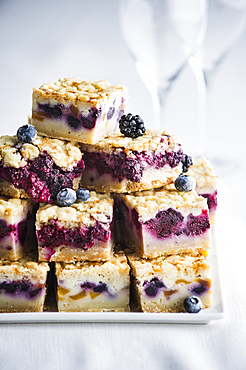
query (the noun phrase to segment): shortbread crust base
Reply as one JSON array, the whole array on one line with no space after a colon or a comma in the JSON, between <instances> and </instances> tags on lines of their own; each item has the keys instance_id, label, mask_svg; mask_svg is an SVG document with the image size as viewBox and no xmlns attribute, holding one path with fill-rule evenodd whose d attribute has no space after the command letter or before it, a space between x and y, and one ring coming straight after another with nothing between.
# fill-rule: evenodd
<instances>
[{"instance_id":1,"label":"shortbread crust base","mask_svg":"<svg viewBox=\"0 0 246 370\"><path fill-rule=\"evenodd\" d=\"M44 247L40 246L38 248L39 257L39 261L50 261L71 263L81 261L108 261L112 256L112 244L108 244L101 242L96 242L92 247L85 250L81 248L70 247L62 245L58 247L52 247L50 251Z\"/></svg>"},{"instance_id":2,"label":"shortbread crust base","mask_svg":"<svg viewBox=\"0 0 246 370\"><path fill-rule=\"evenodd\" d=\"M19 298L18 299L9 297L5 294L1 294L0 297L0 313L5 313L26 312L43 312L44 308L44 296L41 300L38 297L35 301L29 302L27 300Z\"/></svg>"}]
</instances>

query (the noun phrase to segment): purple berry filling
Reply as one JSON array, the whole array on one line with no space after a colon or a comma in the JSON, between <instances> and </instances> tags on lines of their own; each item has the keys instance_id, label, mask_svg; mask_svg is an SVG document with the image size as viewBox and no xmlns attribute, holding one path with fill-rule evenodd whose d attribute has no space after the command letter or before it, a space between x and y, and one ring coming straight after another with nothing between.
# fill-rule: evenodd
<instances>
[{"instance_id":1,"label":"purple berry filling","mask_svg":"<svg viewBox=\"0 0 246 370\"><path fill-rule=\"evenodd\" d=\"M85 151L83 158L87 169L93 169L95 168L100 176L104 174L109 174L120 183L125 178L133 182L140 182L141 177L143 176L143 172L145 168L150 166L158 169L162 168L166 165L168 165L172 168L177 167L183 158L183 152L181 148L176 152L170 152L166 151L158 154L151 154L145 151L141 152L136 151L132 151L127 155L123 149L118 149L111 153L111 154L99 152L91 152Z\"/></svg>"},{"instance_id":2,"label":"purple berry filling","mask_svg":"<svg viewBox=\"0 0 246 370\"><path fill-rule=\"evenodd\" d=\"M15 237L15 241L17 242L19 241L21 245L24 245L26 238L28 230L28 222L32 214L28 213L27 218L24 220L20 221L17 225L13 224L12 225L8 224L5 220L0 220L0 241L6 237L11 235L12 233ZM10 249L12 249L11 246Z\"/></svg>"},{"instance_id":3,"label":"purple berry filling","mask_svg":"<svg viewBox=\"0 0 246 370\"><path fill-rule=\"evenodd\" d=\"M208 292L211 286L211 284L210 282L206 280L198 279L198 281L196 285L194 287L194 284L190 290L193 295L198 295L198 296L203 294L204 293Z\"/></svg>"},{"instance_id":4,"label":"purple berry filling","mask_svg":"<svg viewBox=\"0 0 246 370\"><path fill-rule=\"evenodd\" d=\"M6 224L8 223L4 220L0 220L0 240L4 239L7 235L8 237L12 231L13 227L12 225Z\"/></svg>"},{"instance_id":5,"label":"purple berry filling","mask_svg":"<svg viewBox=\"0 0 246 370\"><path fill-rule=\"evenodd\" d=\"M20 242L23 246L24 244L25 243L28 229L28 224L26 220L22 220L24 221L19 222L17 226L18 237L20 241Z\"/></svg>"},{"instance_id":6,"label":"purple berry filling","mask_svg":"<svg viewBox=\"0 0 246 370\"><path fill-rule=\"evenodd\" d=\"M41 155L33 160L29 160L26 166L18 168L9 167L5 167L0 163L0 180L6 181L12 184L19 189L23 189L26 193L29 196L36 202L43 203L41 202L52 203L56 198L56 196L59 191L64 188L73 188L73 180L78 177L81 177L84 167L84 163L82 158L77 164L72 171L66 171L57 166L51 156L45 151Z\"/></svg>"},{"instance_id":7,"label":"purple berry filling","mask_svg":"<svg viewBox=\"0 0 246 370\"><path fill-rule=\"evenodd\" d=\"M87 228L80 227L75 229L68 229L64 227L59 227L55 220L50 224L42 226L40 230L37 230L37 236L38 242L43 244L49 248L54 248L59 246L64 245L77 248L81 248L85 250L89 249L94 245L96 241L107 242L111 239L111 231L108 229L104 229L98 221L94 226L90 226Z\"/></svg>"},{"instance_id":8,"label":"purple berry filling","mask_svg":"<svg viewBox=\"0 0 246 370\"><path fill-rule=\"evenodd\" d=\"M21 280L23 281L5 281L0 283L0 293L3 293L8 294L15 297L21 296L26 298L27 299L37 298L41 293L44 289L38 285L34 285L25 280Z\"/></svg>"},{"instance_id":9,"label":"purple berry filling","mask_svg":"<svg viewBox=\"0 0 246 370\"><path fill-rule=\"evenodd\" d=\"M194 216L191 214L188 215L187 220L185 220L181 213L171 208L167 209L168 210L158 212L155 218L144 222L144 224L148 229L152 233L159 238L166 238L172 235L177 235L175 236L184 235L199 235L205 232L210 226L208 214L207 210L203 210L199 216Z\"/></svg>"},{"instance_id":10,"label":"purple berry filling","mask_svg":"<svg viewBox=\"0 0 246 370\"><path fill-rule=\"evenodd\" d=\"M215 210L217 207L217 191L216 191L212 194L198 194L200 195L207 199L208 207L210 211L213 210Z\"/></svg>"},{"instance_id":11,"label":"purple berry filling","mask_svg":"<svg viewBox=\"0 0 246 370\"><path fill-rule=\"evenodd\" d=\"M112 119L113 116L115 112L115 107L110 107L108 113L107 114L107 118L108 120Z\"/></svg>"},{"instance_id":12,"label":"purple berry filling","mask_svg":"<svg viewBox=\"0 0 246 370\"><path fill-rule=\"evenodd\" d=\"M166 287L162 281L155 277L149 281L145 281L143 285L145 287L144 290L146 294L150 297L155 297L158 293L160 288L166 288Z\"/></svg>"},{"instance_id":13,"label":"purple berry filling","mask_svg":"<svg viewBox=\"0 0 246 370\"><path fill-rule=\"evenodd\" d=\"M78 109L72 105L68 107L64 106L63 104L59 104L54 106L50 106L49 104L40 104L39 102L38 107L39 111L44 112L45 117L59 120L60 119L64 119L67 123L70 129L74 131L79 130L83 127L87 129L91 129L95 127L98 119L102 113L102 109L100 108L93 107L89 109L89 113L86 115L78 111ZM111 107L108 112L109 119L111 119L114 113L115 108Z\"/></svg>"},{"instance_id":14,"label":"purple berry filling","mask_svg":"<svg viewBox=\"0 0 246 370\"><path fill-rule=\"evenodd\" d=\"M98 284L97 284L90 282L86 282L80 285L82 289L89 290L91 290L96 293L100 293L105 292L109 293L107 284L101 282Z\"/></svg>"},{"instance_id":15,"label":"purple berry filling","mask_svg":"<svg viewBox=\"0 0 246 370\"><path fill-rule=\"evenodd\" d=\"M42 253L40 253L40 255L42 254L42 259L43 257L46 261L50 261L51 258L56 252L57 251L50 247L45 246L47 247L43 247L42 249Z\"/></svg>"}]
</instances>

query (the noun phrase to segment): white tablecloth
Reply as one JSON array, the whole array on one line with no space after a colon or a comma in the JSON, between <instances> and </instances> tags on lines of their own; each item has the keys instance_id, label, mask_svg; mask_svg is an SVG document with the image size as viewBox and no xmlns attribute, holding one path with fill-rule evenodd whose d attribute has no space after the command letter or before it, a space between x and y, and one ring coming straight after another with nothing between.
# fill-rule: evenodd
<instances>
[{"instance_id":1,"label":"white tablecloth","mask_svg":"<svg viewBox=\"0 0 246 370\"><path fill-rule=\"evenodd\" d=\"M92 370L135 369L170 369L181 370L246 369L246 297L245 278L246 244L245 240L246 218L245 206L246 202L245 136L246 56L246 36L242 36L220 68L212 91L212 106L210 134L216 139L216 146L221 154L226 154L241 165L234 171L221 175L219 186L219 207L216 228L216 238L222 291L226 315L224 319L205 325L167 324L88 323L0 324L0 370L45 369L88 369ZM151 125L153 111L149 96L135 70L133 62L127 53L120 32L118 17L118 2L112 0L98 1L49 1L14 0L0 1L0 134L14 134L19 126L25 124L31 109L31 97L32 87L66 76L78 76L88 79L107 79L113 83L124 83L130 90L128 110L144 117L147 126ZM188 151L193 149L196 136L197 120L197 98L195 80L190 70L186 68L175 84L168 100L167 119L174 132L179 135Z\"/></svg>"}]
</instances>

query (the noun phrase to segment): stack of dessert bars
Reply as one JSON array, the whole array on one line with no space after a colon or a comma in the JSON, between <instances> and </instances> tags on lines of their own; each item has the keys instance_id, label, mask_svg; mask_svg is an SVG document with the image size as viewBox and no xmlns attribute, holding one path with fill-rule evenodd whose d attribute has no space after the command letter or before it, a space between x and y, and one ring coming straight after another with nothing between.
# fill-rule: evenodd
<instances>
[{"instance_id":1,"label":"stack of dessert bars","mask_svg":"<svg viewBox=\"0 0 246 370\"><path fill-rule=\"evenodd\" d=\"M207 259L211 242L211 226L214 222L217 202L217 178L205 157L194 161L186 173L196 179L196 189L188 192L177 190L174 185L175 179L182 173L185 155L177 137L167 132L146 131L143 135L133 139L122 134L119 129L119 120L124 115L128 98L128 90L122 85L114 86L103 80L97 82L63 78L54 83L49 83L33 89L32 116L29 123L37 129L37 135L29 142L21 142L17 136L1 136L0 144L0 312L22 312L43 311L47 288L47 275L54 272L56 287L57 311L122 311L139 310L145 312L184 312L183 301L190 296L199 296L203 308L211 307L211 269ZM57 194L65 189L90 193L83 201L79 197L69 205L58 203Z\"/></svg>"}]
</instances>

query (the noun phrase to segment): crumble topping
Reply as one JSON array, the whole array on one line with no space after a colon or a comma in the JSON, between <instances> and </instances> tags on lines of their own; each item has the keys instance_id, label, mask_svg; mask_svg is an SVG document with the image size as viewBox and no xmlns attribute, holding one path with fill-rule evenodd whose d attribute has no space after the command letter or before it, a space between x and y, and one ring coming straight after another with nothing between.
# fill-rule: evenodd
<instances>
[{"instance_id":1,"label":"crumble topping","mask_svg":"<svg viewBox=\"0 0 246 370\"><path fill-rule=\"evenodd\" d=\"M1 154L1 159L4 165L12 167L17 168L23 167L27 165L27 163L25 160L18 151L18 149L16 148L9 147L5 148L0 148Z\"/></svg>"},{"instance_id":2,"label":"crumble topping","mask_svg":"<svg viewBox=\"0 0 246 370\"><path fill-rule=\"evenodd\" d=\"M35 146L31 144L27 143L26 143L22 145L21 152L22 156L27 160L32 160L39 156L39 149Z\"/></svg>"},{"instance_id":3,"label":"crumble topping","mask_svg":"<svg viewBox=\"0 0 246 370\"><path fill-rule=\"evenodd\" d=\"M186 174L191 176L195 178L197 185L197 191L202 191L202 189L216 188L218 179L215 173L213 168L209 162L205 157L200 157L202 158L194 159L193 161L193 165L191 166Z\"/></svg>"},{"instance_id":4,"label":"crumble topping","mask_svg":"<svg viewBox=\"0 0 246 370\"><path fill-rule=\"evenodd\" d=\"M132 151L136 151L140 152L145 151L153 151L157 154L166 150L171 151L178 151L181 147L178 138L166 131L163 132L157 131L146 130L143 136L141 136L133 140L132 138L126 137L122 134L118 132L107 137L100 141L95 145L91 145L81 144L82 150L112 152L112 149L116 148L116 149L120 148L121 149L123 148L126 153L129 157Z\"/></svg>"},{"instance_id":5,"label":"crumble topping","mask_svg":"<svg viewBox=\"0 0 246 370\"><path fill-rule=\"evenodd\" d=\"M24 257L18 261L13 262L7 261L0 261L0 274L6 274L16 276L20 279L27 276L28 274L28 277L37 278L37 273L41 275L45 274L49 271L49 267L48 263L44 262L34 262L30 256L26 256Z\"/></svg>"},{"instance_id":6,"label":"crumble topping","mask_svg":"<svg viewBox=\"0 0 246 370\"><path fill-rule=\"evenodd\" d=\"M62 226L65 223L69 224L73 223L73 226L78 226L82 224L90 226L95 224L97 221L101 223L108 224L112 221L113 209L113 199L106 194L96 194L95 192L91 192L91 198L86 202L80 202L72 204L70 207L61 207L54 205L47 205L40 207L37 213L36 219L38 224L44 223L48 223L55 219L59 224L60 222Z\"/></svg>"},{"instance_id":7,"label":"crumble topping","mask_svg":"<svg viewBox=\"0 0 246 370\"><path fill-rule=\"evenodd\" d=\"M17 138L17 136L14 136L4 135L0 137L0 147L5 146L9 146L11 147L16 145L19 141Z\"/></svg>"},{"instance_id":8,"label":"crumble topping","mask_svg":"<svg viewBox=\"0 0 246 370\"><path fill-rule=\"evenodd\" d=\"M82 155L79 148L72 143L64 141L57 139L43 138L41 139L36 139L33 143L37 146L41 153L45 151L54 159L55 164L66 169L72 169L77 162L82 159Z\"/></svg>"},{"instance_id":9,"label":"crumble topping","mask_svg":"<svg viewBox=\"0 0 246 370\"><path fill-rule=\"evenodd\" d=\"M86 261L82 262L78 262L70 264L62 262L56 263L56 272L58 280L58 284L64 285L71 288L80 283L84 281L97 282L99 278L106 282L111 288L119 290L129 287L130 279L130 273L129 275L130 268L125 257L124 253L118 253L113 255L109 261L101 262L92 262Z\"/></svg>"},{"instance_id":10,"label":"crumble topping","mask_svg":"<svg viewBox=\"0 0 246 370\"><path fill-rule=\"evenodd\" d=\"M125 270L125 268L124 264L127 264L127 260L125 254L122 252L117 252L119 253L114 253L112 257L109 261L102 262L98 262L82 261L71 264L68 264L63 262L59 262L60 268L61 269L68 270L72 271L80 269L92 269L96 272L105 273L113 268L117 268L120 272L121 269Z\"/></svg>"},{"instance_id":11,"label":"crumble topping","mask_svg":"<svg viewBox=\"0 0 246 370\"><path fill-rule=\"evenodd\" d=\"M57 99L70 100L74 105L78 101L95 103L99 100L103 99L107 99L116 94L127 95L128 91L126 87L122 85L111 85L109 81L104 80L94 81L88 80L84 80L80 78L60 78L56 83L50 83L42 84L39 89L34 87L33 91L34 95L39 95L43 97L49 97Z\"/></svg>"},{"instance_id":12,"label":"crumble topping","mask_svg":"<svg viewBox=\"0 0 246 370\"><path fill-rule=\"evenodd\" d=\"M23 144L19 142L16 136L10 136L7 135L0 137L0 159L4 166L8 166L16 168L23 167L27 164L27 159L33 160L45 151L51 156L54 161L56 165L67 170L72 170L73 168L82 157L78 144L71 143L63 140L48 138L43 138L39 136L30 144Z\"/></svg>"},{"instance_id":13,"label":"crumble topping","mask_svg":"<svg viewBox=\"0 0 246 370\"><path fill-rule=\"evenodd\" d=\"M136 209L141 217L141 220L145 216L150 217L150 215L156 214L157 211L164 210L169 208L173 208L179 210L192 210L190 209L208 210L207 202L206 199L196 193L196 191L188 192L179 192L176 190L165 190L165 188L160 189L143 191L141 192L137 192L132 195L117 195L124 198L131 207Z\"/></svg>"},{"instance_id":14,"label":"crumble topping","mask_svg":"<svg viewBox=\"0 0 246 370\"><path fill-rule=\"evenodd\" d=\"M171 279L174 277L176 278L178 274L189 276L197 276L200 272L204 272L206 269L209 273L210 268L210 264L208 263L203 255L198 253L195 257L188 254L170 255L156 258L152 259L143 259L137 256L135 253L128 250L126 253L131 265L132 265L137 272L138 278L146 278L146 274L152 277L159 273L163 274L167 277Z\"/></svg>"},{"instance_id":15,"label":"crumble topping","mask_svg":"<svg viewBox=\"0 0 246 370\"><path fill-rule=\"evenodd\" d=\"M11 198L7 199L9 198L2 196L0 196L0 215L1 217L13 215L17 215L17 214L21 213L30 206L31 202L28 200Z\"/></svg>"}]
</instances>

